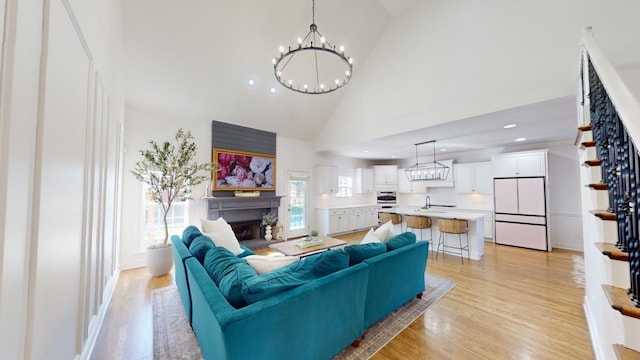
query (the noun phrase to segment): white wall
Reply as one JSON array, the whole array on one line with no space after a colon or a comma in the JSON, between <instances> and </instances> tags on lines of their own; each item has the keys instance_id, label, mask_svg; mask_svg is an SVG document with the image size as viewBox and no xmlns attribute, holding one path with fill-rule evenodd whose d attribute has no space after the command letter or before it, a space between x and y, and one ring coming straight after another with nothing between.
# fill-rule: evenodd
<instances>
[{"instance_id":1,"label":"white wall","mask_svg":"<svg viewBox=\"0 0 640 360\"><path fill-rule=\"evenodd\" d=\"M94 340L117 277L115 248L118 222L119 140L122 108L120 82L114 74L117 65L120 19L119 3L100 0L77 2L58 0L44 2L8 0L0 4L6 12L3 34L8 46L3 48L2 60L0 122L2 140L0 144L0 234L0 347L3 359L67 359L86 356Z\"/></svg>"},{"instance_id":2,"label":"white wall","mask_svg":"<svg viewBox=\"0 0 640 360\"><path fill-rule=\"evenodd\" d=\"M640 42L640 25L634 15L640 12L640 2L617 0L612 1L584 0L517 2L500 0L476 1L419 0L399 16L393 19L365 63L359 65L338 107L317 138L316 145L320 150L363 141L506 109L575 94L580 35L583 28L592 24L596 35L617 65L638 63L640 51L627 45Z\"/></svg>"}]
</instances>

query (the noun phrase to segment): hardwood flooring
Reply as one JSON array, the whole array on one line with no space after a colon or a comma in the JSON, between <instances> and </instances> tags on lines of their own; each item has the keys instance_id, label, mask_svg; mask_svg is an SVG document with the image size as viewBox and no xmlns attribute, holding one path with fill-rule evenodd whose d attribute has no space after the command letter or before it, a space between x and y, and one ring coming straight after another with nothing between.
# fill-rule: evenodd
<instances>
[{"instance_id":1,"label":"hardwood flooring","mask_svg":"<svg viewBox=\"0 0 640 360\"><path fill-rule=\"evenodd\" d=\"M427 272L456 282L457 286L396 337L372 358L377 360L396 359L594 359L583 309L584 289L577 287L573 277L573 257L582 253L557 249L549 253L485 243L483 261L465 261L462 265L459 257L440 254L437 260L432 252L427 263ZM151 290L173 283L172 275L152 279L144 269L122 271L93 353L92 359L152 359L152 337ZM356 233L339 237L350 243L359 242L365 233Z\"/></svg>"}]
</instances>

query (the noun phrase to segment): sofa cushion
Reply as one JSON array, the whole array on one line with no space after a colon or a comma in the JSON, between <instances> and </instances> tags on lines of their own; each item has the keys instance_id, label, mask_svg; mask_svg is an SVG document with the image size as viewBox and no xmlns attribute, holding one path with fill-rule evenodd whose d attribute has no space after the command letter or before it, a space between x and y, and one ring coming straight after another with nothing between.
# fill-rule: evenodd
<instances>
[{"instance_id":1,"label":"sofa cushion","mask_svg":"<svg viewBox=\"0 0 640 360\"><path fill-rule=\"evenodd\" d=\"M304 284L313 280L330 274L348 267L349 263L349 255L342 249L329 250L317 255L311 256L303 260L291 264L283 268L247 279L243 282L242 295L246 302L250 304Z\"/></svg>"},{"instance_id":2,"label":"sofa cushion","mask_svg":"<svg viewBox=\"0 0 640 360\"><path fill-rule=\"evenodd\" d=\"M201 235L194 238L189 247L190 253L201 263L203 263L205 258L206 253L211 249L215 248L215 246L209 237Z\"/></svg>"},{"instance_id":3,"label":"sofa cushion","mask_svg":"<svg viewBox=\"0 0 640 360\"><path fill-rule=\"evenodd\" d=\"M281 254L275 254L273 255L252 255L244 257L247 262L258 274L262 274L273 271L286 266L290 264L300 260L299 256L285 256Z\"/></svg>"},{"instance_id":4,"label":"sofa cushion","mask_svg":"<svg viewBox=\"0 0 640 360\"><path fill-rule=\"evenodd\" d=\"M182 235L182 239L183 243L187 246L187 248L190 246L192 241L198 236L202 235L200 230L195 226L192 225L185 228Z\"/></svg>"},{"instance_id":5,"label":"sofa cushion","mask_svg":"<svg viewBox=\"0 0 640 360\"><path fill-rule=\"evenodd\" d=\"M224 247L215 247L208 251L204 259L203 265L209 275L216 285L219 285L222 279L228 274L234 270L238 263L242 263L246 264L245 260L236 256Z\"/></svg>"},{"instance_id":6,"label":"sofa cushion","mask_svg":"<svg viewBox=\"0 0 640 360\"><path fill-rule=\"evenodd\" d=\"M387 247L385 243L375 242L371 242L373 243L358 244L347 246L343 249L349 254L349 265L351 266L359 263L366 259L387 252Z\"/></svg>"},{"instance_id":7,"label":"sofa cushion","mask_svg":"<svg viewBox=\"0 0 640 360\"><path fill-rule=\"evenodd\" d=\"M220 291L227 300L229 304L236 308L240 308L246 306L247 304L244 299L241 292L243 281L257 275L256 271L245 261L239 258L237 259L240 260L229 264L227 269L230 270L219 282L218 286Z\"/></svg>"},{"instance_id":8,"label":"sofa cushion","mask_svg":"<svg viewBox=\"0 0 640 360\"><path fill-rule=\"evenodd\" d=\"M416 235L411 232L405 232L390 239L386 242L387 251L391 251L414 243L416 242Z\"/></svg>"}]
</instances>

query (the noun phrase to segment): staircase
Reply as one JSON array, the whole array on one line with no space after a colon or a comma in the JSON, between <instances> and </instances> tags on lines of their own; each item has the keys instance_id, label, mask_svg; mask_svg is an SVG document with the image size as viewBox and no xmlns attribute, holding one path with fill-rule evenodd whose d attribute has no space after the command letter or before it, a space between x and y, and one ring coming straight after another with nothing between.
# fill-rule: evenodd
<instances>
[{"instance_id":1,"label":"staircase","mask_svg":"<svg viewBox=\"0 0 640 360\"><path fill-rule=\"evenodd\" d=\"M598 359L640 359L640 231L638 205L640 198L640 156L635 145L640 143L640 104L628 90L613 67L600 50L588 27L583 37L582 63L580 70L581 79L580 110L576 143L580 145L583 221L584 247L586 281L584 306L595 354Z\"/></svg>"}]
</instances>

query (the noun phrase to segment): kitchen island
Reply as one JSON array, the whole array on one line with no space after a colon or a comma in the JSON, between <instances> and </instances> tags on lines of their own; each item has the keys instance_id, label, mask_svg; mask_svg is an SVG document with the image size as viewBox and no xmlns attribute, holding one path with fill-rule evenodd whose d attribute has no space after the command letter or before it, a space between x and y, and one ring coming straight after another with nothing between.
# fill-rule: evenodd
<instances>
[{"instance_id":1,"label":"kitchen island","mask_svg":"<svg viewBox=\"0 0 640 360\"><path fill-rule=\"evenodd\" d=\"M437 219L452 219L467 220L469 229L468 231L469 245L469 258L475 260L480 260L483 254L484 244L484 215L480 213L449 211L438 209L425 209L414 207L396 207L381 210L380 212L400 214L401 216L408 215L422 216L431 218L433 239L431 244L432 250L436 251L436 248L440 234L437 223ZM449 246L459 246L458 236L447 234L445 243ZM445 247L445 253L453 255L460 256L460 253L455 253L455 249L450 252ZM420 238L420 231L416 229L416 235ZM467 257L467 251L463 250L464 257ZM403 218L403 228L407 228ZM464 245L464 234L462 240Z\"/></svg>"}]
</instances>

